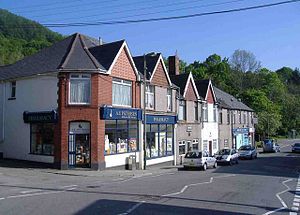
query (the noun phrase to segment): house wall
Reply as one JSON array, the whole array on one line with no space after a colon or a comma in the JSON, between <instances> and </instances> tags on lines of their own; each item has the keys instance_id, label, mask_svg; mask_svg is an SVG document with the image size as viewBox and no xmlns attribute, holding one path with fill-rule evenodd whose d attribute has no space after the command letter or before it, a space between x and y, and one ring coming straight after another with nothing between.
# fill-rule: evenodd
<instances>
[{"instance_id":1,"label":"house wall","mask_svg":"<svg viewBox=\"0 0 300 215\"><path fill-rule=\"evenodd\" d=\"M7 100L10 96L10 84L8 81L0 85L2 96L5 90L5 96L1 97L1 124L1 132L4 128L4 134L1 135L3 153L5 158L9 158L42 162L53 163L53 156L43 156L30 154L30 124L23 122L23 112L26 111L32 112L57 110L57 101L58 97L57 93L58 89L57 84L58 80L57 77L45 76L38 76L40 77L35 77L16 81L16 99L12 100ZM3 118L5 123L5 128L3 125Z\"/></svg>"},{"instance_id":2,"label":"house wall","mask_svg":"<svg viewBox=\"0 0 300 215\"><path fill-rule=\"evenodd\" d=\"M218 112L222 112L222 124L220 124L220 120L218 117L219 125L219 147L220 149L227 148L232 148L232 127L230 120L228 125L227 118L227 113L228 109L220 108L219 108ZM225 141L227 141L227 144L225 144Z\"/></svg>"}]
</instances>

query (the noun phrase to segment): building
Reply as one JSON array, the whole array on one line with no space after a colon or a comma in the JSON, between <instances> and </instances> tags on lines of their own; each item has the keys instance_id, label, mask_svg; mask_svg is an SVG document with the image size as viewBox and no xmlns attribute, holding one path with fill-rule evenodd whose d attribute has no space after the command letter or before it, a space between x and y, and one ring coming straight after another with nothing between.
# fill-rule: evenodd
<instances>
[{"instance_id":1,"label":"building","mask_svg":"<svg viewBox=\"0 0 300 215\"><path fill-rule=\"evenodd\" d=\"M125 40L110 43L102 44L86 36L76 33L31 56L25 58L11 65L0 67L0 77L1 83L0 92L1 96L0 115L1 127L0 142L0 149L3 153L4 158L11 158L41 162L52 163L57 167L63 169L78 167L83 167L97 170L117 166L124 165L129 155L136 155L138 163L142 140L141 130L142 126L141 93L140 77Z\"/></svg>"},{"instance_id":2,"label":"building","mask_svg":"<svg viewBox=\"0 0 300 215\"><path fill-rule=\"evenodd\" d=\"M221 90L216 87L214 88L218 102L219 124L219 144L220 148L234 148L239 149L243 145L247 145L249 144L254 145L255 130L254 127L254 111L235 97Z\"/></svg>"},{"instance_id":3,"label":"building","mask_svg":"<svg viewBox=\"0 0 300 215\"><path fill-rule=\"evenodd\" d=\"M169 72L172 83L179 87L177 99L178 99L178 123L176 131L176 139L177 139L175 152L176 156L176 164L182 164L184 155L189 151L196 151L201 149L200 145L202 125L200 121L200 97L197 90L193 77L191 73L185 73L179 74L179 60L177 56L171 56L168 58L169 62Z\"/></svg>"},{"instance_id":4,"label":"building","mask_svg":"<svg viewBox=\"0 0 300 215\"><path fill-rule=\"evenodd\" d=\"M164 162L174 162L174 143L176 142L175 137L175 127L177 122L176 91L171 81L163 60L161 53L150 53L143 56L137 56L133 58L142 79L143 80L141 89L142 89L141 99L142 99L141 107L145 110L145 131L145 147L146 165L151 165ZM143 160L143 153L140 159Z\"/></svg>"},{"instance_id":5,"label":"building","mask_svg":"<svg viewBox=\"0 0 300 215\"><path fill-rule=\"evenodd\" d=\"M218 133L219 133L218 129L217 102L216 96L212 85L211 80L199 80L195 82L198 92L202 102L201 107L202 111L201 116L202 116L201 120L202 124L201 139L201 150L203 150L208 151L210 155L212 155L216 153L219 149L218 138L219 140Z\"/></svg>"}]
</instances>

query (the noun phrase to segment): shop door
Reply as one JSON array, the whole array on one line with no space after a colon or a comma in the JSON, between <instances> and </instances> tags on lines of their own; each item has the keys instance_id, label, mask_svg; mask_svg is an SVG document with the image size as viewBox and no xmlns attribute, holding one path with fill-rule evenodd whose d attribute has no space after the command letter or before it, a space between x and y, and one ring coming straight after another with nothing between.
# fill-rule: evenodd
<instances>
[{"instance_id":1,"label":"shop door","mask_svg":"<svg viewBox=\"0 0 300 215\"><path fill-rule=\"evenodd\" d=\"M69 165L70 167L74 167L89 168L90 166L90 135L88 134L70 134L69 137Z\"/></svg>"},{"instance_id":2,"label":"shop door","mask_svg":"<svg viewBox=\"0 0 300 215\"><path fill-rule=\"evenodd\" d=\"M209 141L209 156L212 156L212 141Z\"/></svg>"}]
</instances>

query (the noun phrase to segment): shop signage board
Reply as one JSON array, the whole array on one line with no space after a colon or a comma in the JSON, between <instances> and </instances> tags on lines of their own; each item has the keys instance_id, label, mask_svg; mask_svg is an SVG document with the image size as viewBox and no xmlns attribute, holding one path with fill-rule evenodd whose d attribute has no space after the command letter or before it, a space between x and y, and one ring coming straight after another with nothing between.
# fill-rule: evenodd
<instances>
[{"instance_id":1,"label":"shop signage board","mask_svg":"<svg viewBox=\"0 0 300 215\"><path fill-rule=\"evenodd\" d=\"M120 119L129 120L142 120L142 110L140 109L119 108L108 107L101 107L100 110L100 117L101 119L112 120L122 120Z\"/></svg>"},{"instance_id":2,"label":"shop signage board","mask_svg":"<svg viewBox=\"0 0 300 215\"><path fill-rule=\"evenodd\" d=\"M233 128L233 133L236 134L240 134L249 133L249 128L235 128L234 130Z\"/></svg>"},{"instance_id":3,"label":"shop signage board","mask_svg":"<svg viewBox=\"0 0 300 215\"><path fill-rule=\"evenodd\" d=\"M70 124L69 133L72 134L90 134L90 123L88 122L71 122Z\"/></svg>"},{"instance_id":4,"label":"shop signage board","mask_svg":"<svg viewBox=\"0 0 300 215\"><path fill-rule=\"evenodd\" d=\"M177 121L177 117L175 116L157 115L146 115L146 123L149 124L176 124Z\"/></svg>"},{"instance_id":5,"label":"shop signage board","mask_svg":"<svg viewBox=\"0 0 300 215\"><path fill-rule=\"evenodd\" d=\"M25 123L53 123L57 122L58 118L58 115L56 111L54 110L52 111L35 112L31 112L25 111L23 114L23 119Z\"/></svg>"}]
</instances>

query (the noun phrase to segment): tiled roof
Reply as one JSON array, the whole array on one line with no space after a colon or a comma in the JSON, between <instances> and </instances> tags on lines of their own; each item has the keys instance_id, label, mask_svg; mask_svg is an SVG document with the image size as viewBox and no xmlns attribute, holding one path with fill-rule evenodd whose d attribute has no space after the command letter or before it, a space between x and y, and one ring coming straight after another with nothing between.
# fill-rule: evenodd
<instances>
[{"instance_id":1,"label":"tiled roof","mask_svg":"<svg viewBox=\"0 0 300 215\"><path fill-rule=\"evenodd\" d=\"M68 71L78 70L83 71L98 71L107 72L118 52L124 42L124 40L111 43L107 43L102 45L98 45L96 40L87 36L77 33L76 33L56 43L51 46L43 49L35 54L27 57L13 64L0 67L0 80L12 79L31 76L39 74L63 71L63 70Z\"/></svg>"},{"instance_id":2,"label":"tiled roof","mask_svg":"<svg viewBox=\"0 0 300 215\"><path fill-rule=\"evenodd\" d=\"M160 53L150 53L145 55L146 61L146 65L147 71L146 76L147 80L149 80L154 72L155 67L160 56ZM141 77L144 77L144 55L140 56L133 57L133 59L137 69L141 75Z\"/></svg>"},{"instance_id":3,"label":"tiled roof","mask_svg":"<svg viewBox=\"0 0 300 215\"><path fill-rule=\"evenodd\" d=\"M199 80L195 81L195 84L197 88L199 96L200 96L202 100L205 100L209 84L210 80Z\"/></svg>"},{"instance_id":4,"label":"tiled roof","mask_svg":"<svg viewBox=\"0 0 300 215\"><path fill-rule=\"evenodd\" d=\"M183 96L186 85L188 80L189 74L190 73L181 73L183 74L175 75L170 75L171 82L180 88L180 92L181 96Z\"/></svg>"},{"instance_id":5,"label":"tiled roof","mask_svg":"<svg viewBox=\"0 0 300 215\"><path fill-rule=\"evenodd\" d=\"M243 110L250 111L255 111L237 99L233 96L221 90L216 87L214 87L215 95L216 93L217 100L219 104L219 106L228 109Z\"/></svg>"}]
</instances>

